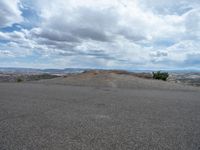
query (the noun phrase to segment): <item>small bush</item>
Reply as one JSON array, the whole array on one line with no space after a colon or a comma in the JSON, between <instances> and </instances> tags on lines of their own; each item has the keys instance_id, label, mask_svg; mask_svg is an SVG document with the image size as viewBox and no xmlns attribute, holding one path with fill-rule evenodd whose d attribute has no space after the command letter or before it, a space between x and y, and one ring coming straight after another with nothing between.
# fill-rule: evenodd
<instances>
[{"instance_id":1,"label":"small bush","mask_svg":"<svg viewBox=\"0 0 200 150\"><path fill-rule=\"evenodd\" d=\"M159 72L153 72L153 79L161 80L166 81L169 76L170 75L166 72L162 72L158 71Z\"/></svg>"},{"instance_id":2,"label":"small bush","mask_svg":"<svg viewBox=\"0 0 200 150\"><path fill-rule=\"evenodd\" d=\"M21 78L17 78L16 82L17 81L18 82L22 82L23 80Z\"/></svg>"}]
</instances>

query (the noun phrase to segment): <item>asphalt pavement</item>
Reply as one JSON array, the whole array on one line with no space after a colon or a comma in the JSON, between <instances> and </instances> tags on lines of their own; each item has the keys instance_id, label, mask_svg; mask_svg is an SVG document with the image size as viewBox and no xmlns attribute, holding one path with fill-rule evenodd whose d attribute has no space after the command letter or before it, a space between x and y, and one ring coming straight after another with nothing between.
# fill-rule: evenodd
<instances>
[{"instance_id":1,"label":"asphalt pavement","mask_svg":"<svg viewBox=\"0 0 200 150\"><path fill-rule=\"evenodd\" d=\"M88 87L35 83L0 83L0 150L200 150L200 92L189 90L170 90L148 89L133 89L106 87Z\"/></svg>"}]
</instances>

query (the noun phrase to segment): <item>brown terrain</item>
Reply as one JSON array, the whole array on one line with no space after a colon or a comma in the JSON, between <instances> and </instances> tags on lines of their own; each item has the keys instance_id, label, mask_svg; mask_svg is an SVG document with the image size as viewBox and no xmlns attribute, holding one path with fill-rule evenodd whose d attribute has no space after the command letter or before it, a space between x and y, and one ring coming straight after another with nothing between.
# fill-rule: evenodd
<instances>
[{"instance_id":1,"label":"brown terrain","mask_svg":"<svg viewBox=\"0 0 200 150\"><path fill-rule=\"evenodd\" d=\"M69 74L61 77L55 78L48 80L41 80L39 81L40 83L53 84L67 85L78 86L82 86L103 87L124 88L128 88L157 89L172 89L170 90L177 89L188 89L186 90L193 89L199 89L199 88L179 83L179 84L172 82L168 82L157 80L152 79L152 75L149 73L133 73L125 71L114 71L116 70L106 71L93 70L91 71L86 71L82 73L78 74Z\"/></svg>"}]
</instances>

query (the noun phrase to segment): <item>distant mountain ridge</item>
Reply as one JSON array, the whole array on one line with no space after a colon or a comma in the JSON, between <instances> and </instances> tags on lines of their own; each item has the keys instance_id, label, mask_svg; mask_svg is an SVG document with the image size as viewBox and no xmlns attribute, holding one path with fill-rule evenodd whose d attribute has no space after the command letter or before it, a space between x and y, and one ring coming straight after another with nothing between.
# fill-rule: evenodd
<instances>
[{"instance_id":1,"label":"distant mountain ridge","mask_svg":"<svg viewBox=\"0 0 200 150\"><path fill-rule=\"evenodd\" d=\"M80 73L86 70L90 70L88 69L77 68L73 68L57 69L42 69L26 68L0 68L0 73L17 73L32 74L39 74L43 73L56 74L74 73Z\"/></svg>"},{"instance_id":2,"label":"distant mountain ridge","mask_svg":"<svg viewBox=\"0 0 200 150\"><path fill-rule=\"evenodd\" d=\"M40 74L44 73L53 74L59 74L76 73L81 73L85 71L92 70L110 70L108 69L97 69L81 68L72 68L56 69L41 69L27 68L23 68L7 67L0 67L0 73L14 73L31 74ZM196 73L194 72L200 73L200 70L162 70L160 71L164 71L172 73L181 73L179 74L186 73ZM142 72L151 73L153 71L158 71L156 70L133 70L135 69L131 70L127 70L125 69L121 71L135 72L142 73ZM116 69L109 69L112 70L118 70Z\"/></svg>"}]
</instances>

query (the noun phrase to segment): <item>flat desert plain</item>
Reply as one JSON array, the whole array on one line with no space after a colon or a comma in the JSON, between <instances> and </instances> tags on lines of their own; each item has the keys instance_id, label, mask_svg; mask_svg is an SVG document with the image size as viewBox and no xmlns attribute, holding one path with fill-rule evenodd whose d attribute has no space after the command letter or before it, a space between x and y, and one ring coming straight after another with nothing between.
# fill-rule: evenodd
<instances>
[{"instance_id":1,"label":"flat desert plain","mask_svg":"<svg viewBox=\"0 0 200 150\"><path fill-rule=\"evenodd\" d=\"M196 87L192 87L178 84L148 79L143 79L127 75L122 75L111 73L86 73L88 74L74 75L46 80L30 82L14 83L0 83L0 150L200 150L200 89Z\"/></svg>"}]
</instances>

